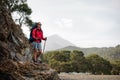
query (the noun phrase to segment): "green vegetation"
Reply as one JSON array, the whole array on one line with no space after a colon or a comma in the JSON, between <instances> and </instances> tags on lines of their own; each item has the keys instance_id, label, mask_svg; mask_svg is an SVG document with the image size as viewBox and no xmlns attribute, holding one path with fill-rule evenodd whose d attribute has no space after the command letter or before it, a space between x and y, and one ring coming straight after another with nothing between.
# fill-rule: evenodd
<instances>
[{"instance_id":1,"label":"green vegetation","mask_svg":"<svg viewBox=\"0 0 120 80\"><path fill-rule=\"evenodd\" d=\"M119 75L120 73L120 60L116 60L111 62L112 66L112 71L110 72L114 75Z\"/></svg>"},{"instance_id":2,"label":"green vegetation","mask_svg":"<svg viewBox=\"0 0 120 80\"><path fill-rule=\"evenodd\" d=\"M11 14L12 13L13 14L14 12L16 16L16 13L18 17L16 18L15 16L15 21L19 23L18 24L21 26L23 25L21 24L32 25L32 20L28 17L30 16L32 12L31 8L27 5L27 0L4 0L3 4L4 3L3 5L6 6L7 6L7 7Z\"/></svg>"},{"instance_id":3,"label":"green vegetation","mask_svg":"<svg viewBox=\"0 0 120 80\"><path fill-rule=\"evenodd\" d=\"M91 63L92 67L92 70L91 70L93 74L111 74L112 67L110 63L110 62L95 54L92 54L87 57L85 58Z\"/></svg>"},{"instance_id":4,"label":"green vegetation","mask_svg":"<svg viewBox=\"0 0 120 80\"><path fill-rule=\"evenodd\" d=\"M92 54L85 57L83 52L81 51L75 50L71 51L64 50L60 51L54 51L48 52L43 55L43 58L45 62L49 63L50 66L55 69L59 72L88 72L94 74L114 74L116 75L120 73L120 61L115 61L110 63L110 61L108 61L102 57L100 57L100 56L96 54Z\"/></svg>"}]
</instances>

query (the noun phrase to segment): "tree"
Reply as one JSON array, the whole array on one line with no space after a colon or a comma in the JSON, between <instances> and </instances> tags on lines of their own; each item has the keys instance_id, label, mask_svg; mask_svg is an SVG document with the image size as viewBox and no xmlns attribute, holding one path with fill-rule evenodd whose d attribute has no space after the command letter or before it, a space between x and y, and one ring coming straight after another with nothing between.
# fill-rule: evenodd
<instances>
[{"instance_id":1,"label":"tree","mask_svg":"<svg viewBox=\"0 0 120 80\"><path fill-rule=\"evenodd\" d=\"M66 62L70 60L69 57L70 59L70 51L51 51L53 52L49 52L45 55L50 56L48 58L49 60L54 59L57 61L64 62ZM49 54L48 55L48 53L49 53Z\"/></svg>"},{"instance_id":2,"label":"tree","mask_svg":"<svg viewBox=\"0 0 120 80\"><path fill-rule=\"evenodd\" d=\"M110 74L111 72L112 67L110 63L110 62L95 54L92 54L86 57L86 59L91 63L93 68L91 69L93 70L91 70L93 74Z\"/></svg>"},{"instance_id":3,"label":"tree","mask_svg":"<svg viewBox=\"0 0 120 80\"><path fill-rule=\"evenodd\" d=\"M112 67L112 69L111 74L115 75L119 75L120 73L120 60L116 60L112 62L111 61Z\"/></svg>"},{"instance_id":4,"label":"tree","mask_svg":"<svg viewBox=\"0 0 120 80\"><path fill-rule=\"evenodd\" d=\"M69 72L73 72L73 68L70 61L68 62L61 62L60 65L60 72L64 72L68 73Z\"/></svg>"},{"instance_id":5,"label":"tree","mask_svg":"<svg viewBox=\"0 0 120 80\"><path fill-rule=\"evenodd\" d=\"M86 61L84 55L85 54L81 51L74 50L70 55L71 63L73 70L73 71L80 72L85 72L87 67L86 66Z\"/></svg>"},{"instance_id":6,"label":"tree","mask_svg":"<svg viewBox=\"0 0 120 80\"><path fill-rule=\"evenodd\" d=\"M33 20L30 20L29 16L32 12L32 11L29 6L28 6L26 2L28 1L26 0L4 0L4 5L7 6L7 7L10 12L10 13L14 14L17 13L18 17L19 18L15 18L15 21L19 23L19 24L21 27L23 23L24 24L31 25L32 21Z\"/></svg>"},{"instance_id":7,"label":"tree","mask_svg":"<svg viewBox=\"0 0 120 80\"><path fill-rule=\"evenodd\" d=\"M84 53L81 51L74 50L70 55L70 59L76 61L81 61L84 57Z\"/></svg>"},{"instance_id":8,"label":"tree","mask_svg":"<svg viewBox=\"0 0 120 80\"><path fill-rule=\"evenodd\" d=\"M67 51L66 50L62 51L54 51L48 52L45 54L44 55L44 59L47 59L43 61L45 61L49 63L51 67L55 69L59 72L69 72L73 71L72 68L71 62L70 59L70 55L71 51Z\"/></svg>"}]
</instances>

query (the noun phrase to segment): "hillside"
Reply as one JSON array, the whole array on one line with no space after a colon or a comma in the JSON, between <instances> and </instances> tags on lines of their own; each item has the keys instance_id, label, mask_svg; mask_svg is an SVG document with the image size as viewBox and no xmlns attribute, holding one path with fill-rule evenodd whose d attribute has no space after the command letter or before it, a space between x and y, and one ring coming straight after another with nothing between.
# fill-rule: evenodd
<instances>
[{"instance_id":1,"label":"hillside","mask_svg":"<svg viewBox=\"0 0 120 80\"><path fill-rule=\"evenodd\" d=\"M107 47L99 48L95 47L89 48L81 48L74 46L69 46L59 49L60 50L71 50L69 51L74 50L78 50L82 51L85 55L86 56L90 54L97 54L105 58L113 60L111 59L115 59L114 60L120 59L120 45L115 46L117 47Z\"/></svg>"}]
</instances>

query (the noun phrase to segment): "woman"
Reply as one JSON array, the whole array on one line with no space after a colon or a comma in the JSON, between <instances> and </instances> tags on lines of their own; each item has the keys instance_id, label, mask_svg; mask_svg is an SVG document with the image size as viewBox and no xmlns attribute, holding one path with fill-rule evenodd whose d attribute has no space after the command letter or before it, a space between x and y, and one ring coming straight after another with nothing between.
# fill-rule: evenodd
<instances>
[{"instance_id":1,"label":"woman","mask_svg":"<svg viewBox=\"0 0 120 80\"><path fill-rule=\"evenodd\" d=\"M42 24L40 22L36 24L36 28L34 30L33 28L32 34L32 38L33 36L34 40L32 44L33 44L34 52L33 56L33 60L35 63L38 62L38 59L42 53L42 49L41 42L43 40L47 40L46 36L45 39L43 36L43 32L41 28ZM41 61L40 60L40 62L41 62Z\"/></svg>"}]
</instances>

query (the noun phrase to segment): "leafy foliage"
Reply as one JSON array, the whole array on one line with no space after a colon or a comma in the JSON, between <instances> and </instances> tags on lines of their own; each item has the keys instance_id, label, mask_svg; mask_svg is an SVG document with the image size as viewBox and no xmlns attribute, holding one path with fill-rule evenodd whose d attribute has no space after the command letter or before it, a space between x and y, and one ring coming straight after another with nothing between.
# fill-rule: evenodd
<instances>
[{"instance_id":1,"label":"leafy foliage","mask_svg":"<svg viewBox=\"0 0 120 80\"><path fill-rule=\"evenodd\" d=\"M112 69L111 73L114 75L119 75L120 73L120 60L116 60L116 61L111 62L113 68Z\"/></svg>"},{"instance_id":2,"label":"leafy foliage","mask_svg":"<svg viewBox=\"0 0 120 80\"><path fill-rule=\"evenodd\" d=\"M85 62L86 64L85 59L83 52L75 50L72 52L71 51L70 57L72 66L74 71L79 72L85 72L86 71L86 67L84 66L86 65Z\"/></svg>"},{"instance_id":3,"label":"leafy foliage","mask_svg":"<svg viewBox=\"0 0 120 80\"><path fill-rule=\"evenodd\" d=\"M49 63L51 67L55 69L59 72L88 72L94 74L118 74L120 71L120 65L119 61L115 62L111 64L110 61L108 61L102 57L98 56L100 55L94 54L89 55L86 57L84 57L84 53L81 51L76 50L70 51L65 50L61 51L55 51L47 52L47 53L43 55L44 59L45 62Z\"/></svg>"},{"instance_id":4,"label":"leafy foliage","mask_svg":"<svg viewBox=\"0 0 120 80\"><path fill-rule=\"evenodd\" d=\"M5 7L6 5L7 7L10 12L11 13L16 15L16 13L19 17L14 20L19 23L20 26L22 26L22 24L32 25L31 24L32 20L30 20L29 15L31 15L32 11L30 7L28 6L26 2L28 1L26 0L5 0L4 3Z\"/></svg>"},{"instance_id":5,"label":"leafy foliage","mask_svg":"<svg viewBox=\"0 0 120 80\"><path fill-rule=\"evenodd\" d=\"M110 62L95 54L91 54L93 55L89 55L89 56L85 58L92 64L93 69L92 67L92 73L95 74L110 74L110 72L112 68L110 64Z\"/></svg>"}]
</instances>

